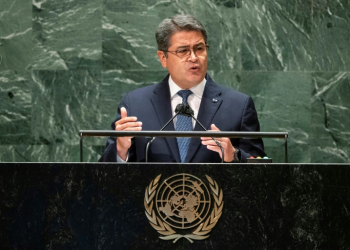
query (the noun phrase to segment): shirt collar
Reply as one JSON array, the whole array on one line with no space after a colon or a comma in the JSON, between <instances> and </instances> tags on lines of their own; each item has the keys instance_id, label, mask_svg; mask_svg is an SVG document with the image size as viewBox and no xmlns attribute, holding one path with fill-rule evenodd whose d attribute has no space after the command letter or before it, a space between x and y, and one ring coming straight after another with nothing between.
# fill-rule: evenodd
<instances>
[{"instance_id":1,"label":"shirt collar","mask_svg":"<svg viewBox=\"0 0 350 250\"><path fill-rule=\"evenodd\" d=\"M203 95L204 90L206 83L206 78L204 78L200 83L193 87L188 90L190 90L192 91L194 95L195 95L201 99ZM177 94L178 91L182 90L173 80L169 74L169 81L170 95L172 100Z\"/></svg>"}]
</instances>

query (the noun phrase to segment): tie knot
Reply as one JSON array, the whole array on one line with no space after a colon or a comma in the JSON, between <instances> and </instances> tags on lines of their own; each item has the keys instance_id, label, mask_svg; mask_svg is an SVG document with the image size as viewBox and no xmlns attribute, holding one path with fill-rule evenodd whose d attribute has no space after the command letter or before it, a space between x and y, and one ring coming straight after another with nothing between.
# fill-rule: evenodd
<instances>
[{"instance_id":1,"label":"tie knot","mask_svg":"<svg viewBox=\"0 0 350 250\"><path fill-rule=\"evenodd\" d=\"M181 90L176 93L183 98L182 102L183 104L187 104L187 100L188 96L192 94L192 91L190 90Z\"/></svg>"}]
</instances>

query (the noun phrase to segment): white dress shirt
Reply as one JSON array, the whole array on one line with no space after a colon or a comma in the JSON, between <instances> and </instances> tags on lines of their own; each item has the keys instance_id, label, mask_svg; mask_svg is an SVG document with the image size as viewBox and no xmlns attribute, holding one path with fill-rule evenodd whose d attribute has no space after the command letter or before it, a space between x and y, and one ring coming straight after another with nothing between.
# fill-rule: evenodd
<instances>
[{"instance_id":1,"label":"white dress shirt","mask_svg":"<svg viewBox=\"0 0 350 250\"><path fill-rule=\"evenodd\" d=\"M194 112L194 117L197 119L201 101L206 83L206 79L204 78L199 84L189 89L194 93L189 96L188 97L187 102ZM178 91L182 90L172 79L170 75L169 77L169 86L170 90L171 102L172 116L176 115L175 114L175 110L177 105L182 103L182 97L177 94ZM194 119L192 119L193 130L194 128L196 123ZM173 119L175 130L176 128L176 122L177 118Z\"/></svg>"}]
</instances>

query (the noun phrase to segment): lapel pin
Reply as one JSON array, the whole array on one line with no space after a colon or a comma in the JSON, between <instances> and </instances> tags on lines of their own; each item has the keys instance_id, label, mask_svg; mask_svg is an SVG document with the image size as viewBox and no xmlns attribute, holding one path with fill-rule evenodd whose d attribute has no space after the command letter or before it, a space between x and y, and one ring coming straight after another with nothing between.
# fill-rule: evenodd
<instances>
[{"instance_id":1,"label":"lapel pin","mask_svg":"<svg viewBox=\"0 0 350 250\"><path fill-rule=\"evenodd\" d=\"M219 100L216 99L214 98L211 100L215 103Z\"/></svg>"}]
</instances>

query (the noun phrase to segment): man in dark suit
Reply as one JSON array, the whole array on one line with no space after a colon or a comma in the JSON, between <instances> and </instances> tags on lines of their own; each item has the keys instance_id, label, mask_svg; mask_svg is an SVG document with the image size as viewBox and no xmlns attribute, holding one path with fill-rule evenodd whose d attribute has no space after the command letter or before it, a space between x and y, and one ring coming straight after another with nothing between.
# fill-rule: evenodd
<instances>
[{"instance_id":1,"label":"man in dark suit","mask_svg":"<svg viewBox=\"0 0 350 250\"><path fill-rule=\"evenodd\" d=\"M209 130L220 131L259 131L259 124L256 111L252 99L246 95L237 91L217 85L207 73L207 56L208 48L206 31L201 23L193 17L188 15L178 15L161 21L156 34L158 46L158 56L163 67L168 69L169 74L161 83L132 91L124 96L118 108L118 116L112 124L112 130L127 130L131 131L150 130L160 130L175 113L176 106L181 103L189 105L194 111L194 116ZM156 138L151 145L148 155L150 162L221 162L221 150L212 138ZM120 137L116 139L109 138L103 155L99 161L126 161L141 162L145 161L145 150L148 139L142 138ZM224 162L243 162L251 156L264 156L263 143L261 139L255 140L244 140L224 138L217 138L224 150ZM166 130L189 130L202 131L198 123L188 117L180 115L164 129Z\"/></svg>"}]
</instances>

